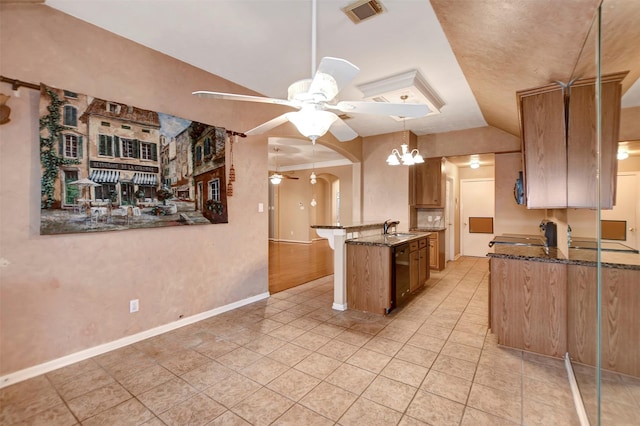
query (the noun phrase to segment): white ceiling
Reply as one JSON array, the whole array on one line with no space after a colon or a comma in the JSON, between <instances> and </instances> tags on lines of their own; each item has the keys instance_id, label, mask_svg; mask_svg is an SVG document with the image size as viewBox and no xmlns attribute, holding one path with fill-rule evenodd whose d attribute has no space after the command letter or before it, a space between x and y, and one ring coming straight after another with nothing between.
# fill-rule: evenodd
<instances>
[{"instance_id":1,"label":"white ceiling","mask_svg":"<svg viewBox=\"0 0 640 426\"><path fill-rule=\"evenodd\" d=\"M288 86L295 81L312 76L312 1L306 0L45 0L47 5L236 83L269 97L286 99ZM429 0L381 0L385 13L355 25L340 9L352 0L317 0L317 50L315 64L325 55L346 59L360 68L360 72L349 86L339 93L338 100L363 100L363 94L357 89L359 85L415 69L419 71L444 104L440 114L405 121L407 129L418 135L477 127L487 124L447 39ZM281 170L300 168L311 162L312 147L308 140L271 138L269 144L283 147L278 159ZM403 130L403 123L390 117L359 114L346 121L361 137ZM315 163L339 161L342 157L319 146L315 150ZM638 96L627 93L624 97L638 103ZM270 148L270 165L274 168L273 152ZM217 87L203 87L198 89L216 91ZM640 86L636 83L634 92L640 92ZM245 132L250 129L232 129Z\"/></svg>"}]
</instances>

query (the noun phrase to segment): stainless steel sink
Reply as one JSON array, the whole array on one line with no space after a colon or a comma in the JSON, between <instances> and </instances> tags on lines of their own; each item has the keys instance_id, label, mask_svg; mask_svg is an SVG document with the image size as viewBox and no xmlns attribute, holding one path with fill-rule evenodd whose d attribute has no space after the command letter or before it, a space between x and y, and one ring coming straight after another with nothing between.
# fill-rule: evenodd
<instances>
[{"instance_id":1,"label":"stainless steel sink","mask_svg":"<svg viewBox=\"0 0 640 426\"><path fill-rule=\"evenodd\" d=\"M390 234L384 234L388 237L405 238L410 238L418 236L417 234L407 233L392 233Z\"/></svg>"}]
</instances>

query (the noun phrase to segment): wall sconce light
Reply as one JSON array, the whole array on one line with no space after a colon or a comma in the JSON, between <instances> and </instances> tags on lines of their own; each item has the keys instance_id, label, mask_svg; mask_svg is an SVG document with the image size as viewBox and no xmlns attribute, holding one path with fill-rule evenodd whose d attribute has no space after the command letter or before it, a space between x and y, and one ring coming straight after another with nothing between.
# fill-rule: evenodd
<instances>
[{"instance_id":1,"label":"wall sconce light","mask_svg":"<svg viewBox=\"0 0 640 426\"><path fill-rule=\"evenodd\" d=\"M404 144L401 145L402 153L401 155L397 149L393 149L392 152L388 157L386 161L389 165L393 166L402 164L408 166L421 163L424 163L424 159L416 148L411 151L408 150L408 145Z\"/></svg>"},{"instance_id":2,"label":"wall sconce light","mask_svg":"<svg viewBox=\"0 0 640 426\"><path fill-rule=\"evenodd\" d=\"M472 160L470 163L470 168L475 169L479 168L480 166L480 164L478 160Z\"/></svg>"}]
</instances>

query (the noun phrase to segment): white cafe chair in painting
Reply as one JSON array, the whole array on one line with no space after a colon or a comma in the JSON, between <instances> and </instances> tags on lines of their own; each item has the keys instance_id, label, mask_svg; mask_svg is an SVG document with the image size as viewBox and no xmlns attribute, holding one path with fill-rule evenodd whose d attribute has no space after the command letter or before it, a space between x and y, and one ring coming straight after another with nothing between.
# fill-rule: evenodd
<instances>
[{"instance_id":1,"label":"white cafe chair in painting","mask_svg":"<svg viewBox=\"0 0 640 426\"><path fill-rule=\"evenodd\" d=\"M74 203L73 206L73 213L76 214L82 214L83 212L83 202L80 201L80 199L76 198Z\"/></svg>"}]
</instances>

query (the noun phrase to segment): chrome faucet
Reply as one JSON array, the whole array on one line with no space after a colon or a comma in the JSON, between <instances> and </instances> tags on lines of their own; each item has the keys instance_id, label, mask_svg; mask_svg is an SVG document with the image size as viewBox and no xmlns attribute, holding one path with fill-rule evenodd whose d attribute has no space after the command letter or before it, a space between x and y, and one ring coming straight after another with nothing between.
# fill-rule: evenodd
<instances>
[{"instance_id":1,"label":"chrome faucet","mask_svg":"<svg viewBox=\"0 0 640 426\"><path fill-rule=\"evenodd\" d=\"M388 234L389 228L392 227L396 228L396 226L401 222L397 221L393 221L390 219L389 219L384 222L383 230L383 234Z\"/></svg>"}]
</instances>

